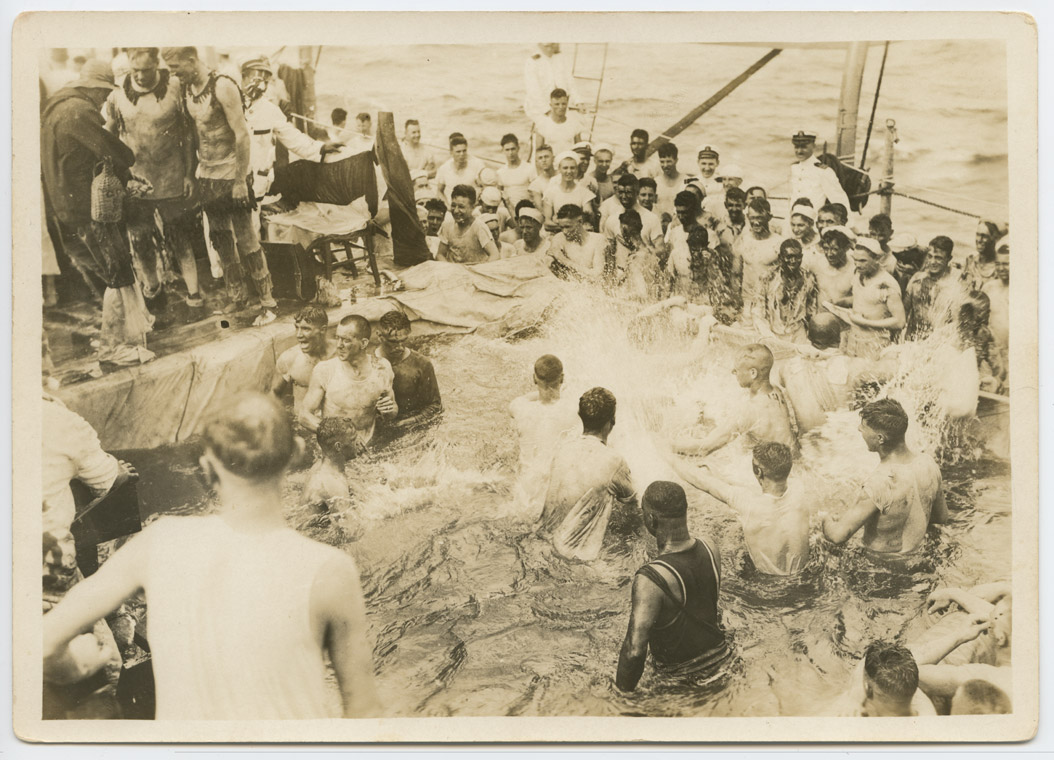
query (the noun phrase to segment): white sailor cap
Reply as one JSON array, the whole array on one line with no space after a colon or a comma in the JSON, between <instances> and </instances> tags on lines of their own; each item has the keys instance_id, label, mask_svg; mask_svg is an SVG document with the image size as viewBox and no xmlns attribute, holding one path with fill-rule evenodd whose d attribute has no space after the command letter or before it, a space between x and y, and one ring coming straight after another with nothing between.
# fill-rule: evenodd
<instances>
[{"instance_id":1,"label":"white sailor cap","mask_svg":"<svg viewBox=\"0 0 1054 760\"><path fill-rule=\"evenodd\" d=\"M539 224L539 225L544 224L544 215L535 208L524 206L526 207L521 208L518 214L518 218L528 218L533 220Z\"/></svg>"},{"instance_id":2,"label":"white sailor cap","mask_svg":"<svg viewBox=\"0 0 1054 760\"><path fill-rule=\"evenodd\" d=\"M480 197L481 204L489 206L496 206L500 204L502 200L502 196L501 192L496 186L488 185L481 190Z\"/></svg>"},{"instance_id":3,"label":"white sailor cap","mask_svg":"<svg viewBox=\"0 0 1054 760\"><path fill-rule=\"evenodd\" d=\"M881 247L877 240L866 237L858 237L855 242L855 247L865 249L875 256L879 256L883 254Z\"/></svg>"},{"instance_id":4,"label":"white sailor cap","mask_svg":"<svg viewBox=\"0 0 1054 760\"><path fill-rule=\"evenodd\" d=\"M491 213L483 214L479 215L479 220L486 224L493 222L496 224L500 223L499 217L495 214Z\"/></svg>"},{"instance_id":5,"label":"white sailor cap","mask_svg":"<svg viewBox=\"0 0 1054 760\"><path fill-rule=\"evenodd\" d=\"M743 171L736 164L729 164L727 165L723 165L719 172L715 175L717 179L721 180L734 178L743 180L744 176Z\"/></svg>"},{"instance_id":6,"label":"white sailor cap","mask_svg":"<svg viewBox=\"0 0 1054 760\"><path fill-rule=\"evenodd\" d=\"M821 235L822 240L832 233L837 233L845 237L851 244L855 244L857 240L856 234L848 227L840 225L833 225L824 229Z\"/></svg>"},{"instance_id":7,"label":"white sailor cap","mask_svg":"<svg viewBox=\"0 0 1054 760\"><path fill-rule=\"evenodd\" d=\"M580 161L581 155L572 150L565 150L555 157L554 164L558 167L561 162L566 159L570 159L574 160L576 164Z\"/></svg>"},{"instance_id":8,"label":"white sailor cap","mask_svg":"<svg viewBox=\"0 0 1054 760\"><path fill-rule=\"evenodd\" d=\"M889 242L890 249L896 252L906 251L917 247L917 239L912 233L902 232L894 235Z\"/></svg>"},{"instance_id":9,"label":"white sailor cap","mask_svg":"<svg viewBox=\"0 0 1054 760\"><path fill-rule=\"evenodd\" d=\"M1009 254L1010 248L1010 244L1009 233L996 240L995 247L996 252L998 252L1005 248Z\"/></svg>"},{"instance_id":10,"label":"white sailor cap","mask_svg":"<svg viewBox=\"0 0 1054 760\"><path fill-rule=\"evenodd\" d=\"M796 204L791 209L791 216L795 215L799 215L815 222L816 218L816 210L811 206L803 204Z\"/></svg>"}]
</instances>

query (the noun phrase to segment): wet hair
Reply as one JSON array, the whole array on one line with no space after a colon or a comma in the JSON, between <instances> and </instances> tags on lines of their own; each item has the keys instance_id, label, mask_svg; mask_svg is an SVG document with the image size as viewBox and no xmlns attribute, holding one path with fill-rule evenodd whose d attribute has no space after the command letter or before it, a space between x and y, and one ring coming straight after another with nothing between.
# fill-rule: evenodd
<instances>
[{"instance_id":1,"label":"wet hair","mask_svg":"<svg viewBox=\"0 0 1054 760\"><path fill-rule=\"evenodd\" d=\"M929 241L930 246L945 253L951 257L954 245L952 240L946 236L938 236Z\"/></svg>"},{"instance_id":2,"label":"wet hair","mask_svg":"<svg viewBox=\"0 0 1054 760\"><path fill-rule=\"evenodd\" d=\"M821 241L825 242L829 240L835 242L838 246L847 248L852 242L846 234L840 230L831 228L829 227L822 232L821 237Z\"/></svg>"},{"instance_id":3,"label":"wet hair","mask_svg":"<svg viewBox=\"0 0 1054 760\"><path fill-rule=\"evenodd\" d=\"M832 314L828 313L817 313L810 318L808 325L808 337L813 346L820 349L838 347L840 343L843 322Z\"/></svg>"},{"instance_id":4,"label":"wet hair","mask_svg":"<svg viewBox=\"0 0 1054 760\"><path fill-rule=\"evenodd\" d=\"M616 406L616 400L614 394L602 387L594 387L583 394L580 399L578 413L583 425L584 432L595 432L600 430L607 424L614 421Z\"/></svg>"},{"instance_id":5,"label":"wet hair","mask_svg":"<svg viewBox=\"0 0 1054 760\"><path fill-rule=\"evenodd\" d=\"M245 392L235 396L226 407L207 422L203 434L204 449L213 455L225 469L237 476L252 480L263 480L281 474L292 458L296 447L292 424L287 411L271 396L256 392Z\"/></svg>"},{"instance_id":6,"label":"wet hair","mask_svg":"<svg viewBox=\"0 0 1054 760\"><path fill-rule=\"evenodd\" d=\"M784 254L789 249L796 248L800 254L803 250L800 241L790 238L785 240L780 244L779 253L780 255Z\"/></svg>"},{"instance_id":7,"label":"wet hair","mask_svg":"<svg viewBox=\"0 0 1054 760\"><path fill-rule=\"evenodd\" d=\"M618 216L620 224L630 226L638 229L642 229L643 225L640 215L635 209L628 209Z\"/></svg>"},{"instance_id":8,"label":"wet hair","mask_svg":"<svg viewBox=\"0 0 1054 760\"><path fill-rule=\"evenodd\" d=\"M1010 698L1004 691L988 681L980 679L971 679L961 684L953 696L951 714L1008 714L1012 712L1012 704Z\"/></svg>"},{"instance_id":9,"label":"wet hair","mask_svg":"<svg viewBox=\"0 0 1054 760\"><path fill-rule=\"evenodd\" d=\"M803 196L796 199L791 204L792 208L799 205L804 206L811 208L813 207L812 201L808 198Z\"/></svg>"},{"instance_id":10,"label":"wet hair","mask_svg":"<svg viewBox=\"0 0 1054 760\"><path fill-rule=\"evenodd\" d=\"M503 147L507 144L511 143L519 146L519 141L515 134L508 133L501 137L500 146Z\"/></svg>"},{"instance_id":11,"label":"wet hair","mask_svg":"<svg viewBox=\"0 0 1054 760\"><path fill-rule=\"evenodd\" d=\"M747 189L746 193L747 197L756 191L761 191L763 197L767 198L767 192L763 187L759 186L753 186Z\"/></svg>"},{"instance_id":12,"label":"wet hair","mask_svg":"<svg viewBox=\"0 0 1054 760\"><path fill-rule=\"evenodd\" d=\"M404 129L408 128L411 126L420 126L420 122L416 119L409 119L405 121Z\"/></svg>"},{"instance_id":13,"label":"wet hair","mask_svg":"<svg viewBox=\"0 0 1054 760\"><path fill-rule=\"evenodd\" d=\"M861 409L860 414L863 421L872 429L885 435L887 439L887 443L895 445L903 442L909 423L907 414L900 403L893 399L886 398L870 402Z\"/></svg>"},{"instance_id":14,"label":"wet hair","mask_svg":"<svg viewBox=\"0 0 1054 760\"><path fill-rule=\"evenodd\" d=\"M411 329L411 324L409 319L404 312L397 310L392 310L385 313L378 322L378 326L382 329L389 332L394 331Z\"/></svg>"},{"instance_id":15,"label":"wet hair","mask_svg":"<svg viewBox=\"0 0 1054 760\"><path fill-rule=\"evenodd\" d=\"M186 46L181 47L166 47L161 50L162 57L167 61L175 60L180 61L196 60L199 59L198 51L196 47Z\"/></svg>"},{"instance_id":16,"label":"wet hair","mask_svg":"<svg viewBox=\"0 0 1054 760\"><path fill-rule=\"evenodd\" d=\"M446 203L442 200L437 198L431 198L425 202L424 206L427 211L436 211L445 214L447 211Z\"/></svg>"},{"instance_id":17,"label":"wet hair","mask_svg":"<svg viewBox=\"0 0 1054 760\"><path fill-rule=\"evenodd\" d=\"M322 452L325 456L345 461L354 458L357 453L358 431L351 419L346 417L325 417L320 421L317 431L317 441Z\"/></svg>"},{"instance_id":18,"label":"wet hair","mask_svg":"<svg viewBox=\"0 0 1054 760\"><path fill-rule=\"evenodd\" d=\"M725 190L726 201L729 199L742 201L746 203L747 193L738 187L732 187Z\"/></svg>"},{"instance_id":19,"label":"wet hair","mask_svg":"<svg viewBox=\"0 0 1054 760\"><path fill-rule=\"evenodd\" d=\"M961 327L973 324L977 321L979 314L986 311L990 313L991 304L989 296L985 293L981 291L971 291L964 299L959 308L958 315L958 322Z\"/></svg>"},{"instance_id":20,"label":"wet hair","mask_svg":"<svg viewBox=\"0 0 1054 760\"><path fill-rule=\"evenodd\" d=\"M563 365L559 358L551 354L547 354L538 358L534 364L534 373L538 380L548 385L556 384L561 378L563 374Z\"/></svg>"},{"instance_id":21,"label":"wet hair","mask_svg":"<svg viewBox=\"0 0 1054 760\"><path fill-rule=\"evenodd\" d=\"M531 200L527 199L523 199L516 204L514 208L515 215L518 219L519 213L523 208L527 208L536 209L535 204Z\"/></svg>"},{"instance_id":22,"label":"wet hair","mask_svg":"<svg viewBox=\"0 0 1054 760\"><path fill-rule=\"evenodd\" d=\"M789 447L781 443L775 442L763 442L754 446L752 453L756 469L760 469L762 474L768 479L776 481L782 481L788 478L792 465L792 456Z\"/></svg>"},{"instance_id":23,"label":"wet hair","mask_svg":"<svg viewBox=\"0 0 1054 760\"><path fill-rule=\"evenodd\" d=\"M654 481L645 490L641 501L642 505L662 518L671 519L686 518L688 505L685 492L682 486L676 483L667 481Z\"/></svg>"},{"instance_id":24,"label":"wet hair","mask_svg":"<svg viewBox=\"0 0 1054 760\"><path fill-rule=\"evenodd\" d=\"M303 322L316 327L327 327L329 323L328 313L322 307L314 304L310 304L300 309L294 317L294 324Z\"/></svg>"},{"instance_id":25,"label":"wet hair","mask_svg":"<svg viewBox=\"0 0 1054 760\"><path fill-rule=\"evenodd\" d=\"M467 147L468 143L467 139L459 133L455 133L449 137L449 146L451 150L455 147L459 145L464 145Z\"/></svg>"},{"instance_id":26,"label":"wet hair","mask_svg":"<svg viewBox=\"0 0 1054 760\"><path fill-rule=\"evenodd\" d=\"M641 137L647 144L649 141L649 134L646 130L638 128L639 129L634 129L631 133L631 140L634 138Z\"/></svg>"},{"instance_id":27,"label":"wet hair","mask_svg":"<svg viewBox=\"0 0 1054 760\"><path fill-rule=\"evenodd\" d=\"M839 221L840 226L846 225L848 221L848 212L845 206L839 203L827 203L819 209L818 213L829 213L834 214Z\"/></svg>"},{"instance_id":28,"label":"wet hair","mask_svg":"<svg viewBox=\"0 0 1054 760\"><path fill-rule=\"evenodd\" d=\"M348 115L346 110L342 108L335 108L331 113L331 122L336 125L345 123Z\"/></svg>"},{"instance_id":29,"label":"wet hair","mask_svg":"<svg viewBox=\"0 0 1054 760\"><path fill-rule=\"evenodd\" d=\"M910 650L899 644L879 640L873 642L867 647L864 657L864 671L867 677L885 694L894 699L906 702L912 699L918 687L918 667Z\"/></svg>"},{"instance_id":30,"label":"wet hair","mask_svg":"<svg viewBox=\"0 0 1054 760\"><path fill-rule=\"evenodd\" d=\"M573 204L566 204L561 206L557 213L557 219L578 219L582 217L583 212L580 206Z\"/></svg>"},{"instance_id":31,"label":"wet hair","mask_svg":"<svg viewBox=\"0 0 1054 760\"><path fill-rule=\"evenodd\" d=\"M648 177L644 177L639 179L638 186L639 188L644 187L649 187L657 192L657 184L654 178Z\"/></svg>"},{"instance_id":32,"label":"wet hair","mask_svg":"<svg viewBox=\"0 0 1054 760\"><path fill-rule=\"evenodd\" d=\"M155 63L159 63L160 49L156 47L131 47L126 49L127 56L130 62L137 57L145 55L151 58Z\"/></svg>"},{"instance_id":33,"label":"wet hair","mask_svg":"<svg viewBox=\"0 0 1054 760\"><path fill-rule=\"evenodd\" d=\"M561 88L556 88L550 92L550 99L559 98L565 98L569 97L567 92Z\"/></svg>"},{"instance_id":34,"label":"wet hair","mask_svg":"<svg viewBox=\"0 0 1054 760\"><path fill-rule=\"evenodd\" d=\"M349 314L342 318L338 324L343 327L354 327L357 335L361 338L368 339L372 336L372 329L369 321L364 316L353 314Z\"/></svg>"},{"instance_id":35,"label":"wet hair","mask_svg":"<svg viewBox=\"0 0 1054 760\"><path fill-rule=\"evenodd\" d=\"M356 120L362 122L370 122L371 118L370 114L366 112L361 112L356 116Z\"/></svg>"},{"instance_id":36,"label":"wet hair","mask_svg":"<svg viewBox=\"0 0 1054 760\"><path fill-rule=\"evenodd\" d=\"M673 142L666 142L659 146L657 151L659 158L678 158L678 148Z\"/></svg>"},{"instance_id":37,"label":"wet hair","mask_svg":"<svg viewBox=\"0 0 1054 760\"><path fill-rule=\"evenodd\" d=\"M774 361L774 357L771 350L763 344L756 343L745 346L739 355L739 360L748 362L753 366L757 368L759 372L759 376L767 376L773 367Z\"/></svg>"},{"instance_id":38,"label":"wet hair","mask_svg":"<svg viewBox=\"0 0 1054 760\"><path fill-rule=\"evenodd\" d=\"M689 190L682 190L674 196L674 206L685 206L694 216L698 213L699 205L699 200L696 194Z\"/></svg>"},{"instance_id":39,"label":"wet hair","mask_svg":"<svg viewBox=\"0 0 1054 760\"><path fill-rule=\"evenodd\" d=\"M554 153L553 148L548 145L544 144L539 146L535 149L535 156L541 152L545 152Z\"/></svg>"},{"instance_id":40,"label":"wet hair","mask_svg":"<svg viewBox=\"0 0 1054 760\"><path fill-rule=\"evenodd\" d=\"M884 230L885 232L892 233L893 227L891 219L887 214L880 213L871 217L869 221L869 230Z\"/></svg>"},{"instance_id":41,"label":"wet hair","mask_svg":"<svg viewBox=\"0 0 1054 760\"><path fill-rule=\"evenodd\" d=\"M750 199L747 204L747 208L767 215L771 215L771 207L769 201L765 198L754 197Z\"/></svg>"},{"instance_id":42,"label":"wet hair","mask_svg":"<svg viewBox=\"0 0 1054 760\"><path fill-rule=\"evenodd\" d=\"M639 188L639 179L631 173L627 172L621 175L616 183L617 186Z\"/></svg>"},{"instance_id":43,"label":"wet hair","mask_svg":"<svg viewBox=\"0 0 1054 760\"><path fill-rule=\"evenodd\" d=\"M461 197L468 200L471 206L476 204L477 194L475 188L469 185L459 184L454 187L451 192L451 198Z\"/></svg>"},{"instance_id":44,"label":"wet hair","mask_svg":"<svg viewBox=\"0 0 1054 760\"><path fill-rule=\"evenodd\" d=\"M688 234L687 239L687 244L690 249L707 249L709 242L709 234L707 230L700 225L696 225Z\"/></svg>"}]
</instances>

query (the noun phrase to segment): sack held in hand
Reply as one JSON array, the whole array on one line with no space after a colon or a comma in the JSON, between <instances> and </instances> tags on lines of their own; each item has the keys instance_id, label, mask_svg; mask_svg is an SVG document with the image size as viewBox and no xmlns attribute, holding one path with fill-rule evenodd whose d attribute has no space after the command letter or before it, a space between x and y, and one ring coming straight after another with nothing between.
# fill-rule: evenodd
<instances>
[{"instance_id":1,"label":"sack held in hand","mask_svg":"<svg viewBox=\"0 0 1054 760\"><path fill-rule=\"evenodd\" d=\"M123 205L126 193L124 185L115 173L111 158L107 158L96 164L91 187L91 219L96 222L120 222L123 217Z\"/></svg>"}]
</instances>

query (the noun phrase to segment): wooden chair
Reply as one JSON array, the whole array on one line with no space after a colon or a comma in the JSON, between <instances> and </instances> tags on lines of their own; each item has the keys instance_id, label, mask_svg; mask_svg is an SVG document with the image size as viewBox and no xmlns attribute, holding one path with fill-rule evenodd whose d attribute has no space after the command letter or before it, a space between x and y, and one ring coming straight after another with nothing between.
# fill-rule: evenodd
<instances>
[{"instance_id":1,"label":"wooden chair","mask_svg":"<svg viewBox=\"0 0 1054 760\"><path fill-rule=\"evenodd\" d=\"M374 252L372 225L368 225L362 229L347 234L325 235L314 240L308 249L308 253L323 263L324 275L327 279L332 279L332 269L336 266L347 265L350 269L353 277L358 277L358 269L356 265L356 254L359 254L359 261L366 261L372 274L376 286L380 287L380 276ZM333 254L335 247L343 248L347 258L343 261L338 261Z\"/></svg>"}]
</instances>

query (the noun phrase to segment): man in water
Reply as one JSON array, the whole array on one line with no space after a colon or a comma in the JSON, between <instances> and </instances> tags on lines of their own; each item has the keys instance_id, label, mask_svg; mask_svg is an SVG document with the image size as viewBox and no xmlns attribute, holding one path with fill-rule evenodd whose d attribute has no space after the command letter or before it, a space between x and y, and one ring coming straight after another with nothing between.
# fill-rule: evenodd
<instances>
[{"instance_id":1,"label":"man in water","mask_svg":"<svg viewBox=\"0 0 1054 760\"><path fill-rule=\"evenodd\" d=\"M304 442L296 438L285 411L271 397L249 392L232 399L223 413L206 424L201 467L218 496L218 514L161 517L123 545L96 573L75 587L43 620L44 678L63 679L71 670L90 675L100 659L97 646L81 633L141 588L149 595L151 652L158 720L271 720L374 716L379 712L363 597L356 565L348 554L304 537L285 525L283 488L286 471ZM332 664L344 709L337 711L327 679L327 661Z\"/></svg>"},{"instance_id":2,"label":"man in water","mask_svg":"<svg viewBox=\"0 0 1054 760\"><path fill-rule=\"evenodd\" d=\"M828 203L840 203L846 209L851 208L849 200L834 171L814 157L816 134L800 131L791 138L796 160L791 166L790 181L790 198L796 200L800 198L808 198L815 209L821 208Z\"/></svg>"},{"instance_id":3,"label":"man in water","mask_svg":"<svg viewBox=\"0 0 1054 760\"><path fill-rule=\"evenodd\" d=\"M308 388L313 370L319 362L333 357L335 349L326 334L329 322L327 312L319 305L307 305L294 316L297 344L282 353L276 362L275 375L272 385L272 392L280 398L291 386L293 394L293 415L299 415L304 397Z\"/></svg>"},{"instance_id":4,"label":"man in water","mask_svg":"<svg viewBox=\"0 0 1054 760\"><path fill-rule=\"evenodd\" d=\"M631 158L621 164L614 174L621 174L628 173L640 178L645 176L654 177L661 173L657 157L647 157L647 149L649 142L649 135L647 131L639 128L631 131L630 144Z\"/></svg>"},{"instance_id":5,"label":"man in water","mask_svg":"<svg viewBox=\"0 0 1054 760\"><path fill-rule=\"evenodd\" d=\"M622 456L607 446L607 439L615 423L616 398L609 390L597 387L585 392L579 400L578 414L582 422L582 436L562 440L555 447L540 528L543 533L550 536L557 554L567 559L589 561L599 557L612 513L617 509L621 512L636 509L636 499L628 465ZM620 522L627 515L619 514Z\"/></svg>"},{"instance_id":6,"label":"man in water","mask_svg":"<svg viewBox=\"0 0 1054 760\"><path fill-rule=\"evenodd\" d=\"M741 292L744 311L744 318L749 319L757 305L757 301L763 297L762 284L766 276L776 268L781 240L770 230L771 208L767 199L756 198L747 202L746 216L747 226L735 241L733 247L733 259L736 263L736 270L742 272Z\"/></svg>"},{"instance_id":7,"label":"man in water","mask_svg":"<svg viewBox=\"0 0 1054 760\"><path fill-rule=\"evenodd\" d=\"M822 255L816 256L803 262L803 267L814 275L817 282L819 303L829 302L838 305L845 305L851 303L854 275L854 267L849 263L848 253L855 243L855 235L848 228L840 226L827 226L822 234L820 245Z\"/></svg>"},{"instance_id":8,"label":"man in water","mask_svg":"<svg viewBox=\"0 0 1054 760\"><path fill-rule=\"evenodd\" d=\"M721 448L738 436L743 436L747 446L751 447L761 442L774 442L782 444L797 452L798 445L787 404L781 393L771 385L770 376L774 361L773 355L770 349L760 344L752 344L745 347L737 359L733 372L740 387L748 390L748 396L737 408L704 439L683 439L675 444L674 448L680 452L705 456Z\"/></svg>"},{"instance_id":9,"label":"man in water","mask_svg":"<svg viewBox=\"0 0 1054 760\"><path fill-rule=\"evenodd\" d=\"M511 213L520 201L529 199L528 187L538 177L535 168L530 164L522 161L520 157L520 146L519 141L515 134L507 133L501 139L501 147L507 164L497 170L498 186L502 193L507 208Z\"/></svg>"},{"instance_id":10,"label":"man in water","mask_svg":"<svg viewBox=\"0 0 1054 760\"><path fill-rule=\"evenodd\" d=\"M277 305L272 295L272 280L253 219L250 194L251 140L239 87L233 80L210 69L198 57L196 47L164 48L163 58L184 85L185 106L193 121L197 135L197 176L202 205L208 218L211 241L220 258L230 304L224 311L236 311L244 308L248 300L248 292L243 277L243 264L247 267L264 311L253 324L265 324L276 319L273 310Z\"/></svg>"},{"instance_id":11,"label":"man in water","mask_svg":"<svg viewBox=\"0 0 1054 760\"><path fill-rule=\"evenodd\" d=\"M411 326L409 319L402 311L392 310L383 315L378 324L380 345L376 353L378 357L388 361L394 373L393 388L398 415L390 425L400 430L426 424L438 417L442 410L442 402L433 364L428 358L405 345L410 336Z\"/></svg>"},{"instance_id":12,"label":"man in water","mask_svg":"<svg viewBox=\"0 0 1054 760\"><path fill-rule=\"evenodd\" d=\"M472 213L476 200L476 192L474 187L469 185L456 185L451 192L450 217L443 222L439 232L439 243L436 254L436 260L465 264L474 264L486 261L497 261L500 257L500 252L487 225Z\"/></svg>"},{"instance_id":13,"label":"man in water","mask_svg":"<svg viewBox=\"0 0 1054 760\"><path fill-rule=\"evenodd\" d=\"M678 679L691 678L702 680L714 677L730 655L718 608L721 574L721 557L716 542L693 538L688 532L686 496L682 487L672 482L655 481L646 488L641 504L645 527L656 538L659 556L638 570L633 579L630 620L620 652L615 683L621 691L635 691L643 673L649 649L656 673Z\"/></svg>"},{"instance_id":14,"label":"man in water","mask_svg":"<svg viewBox=\"0 0 1054 760\"><path fill-rule=\"evenodd\" d=\"M562 362L555 356L548 354L538 358L534 364L533 379L536 390L516 398L510 403L509 410L519 441L519 474L516 486L516 497L532 517L540 514L543 508L549 483L550 470L554 448L561 439L570 435L579 435L582 430L582 423L576 412L573 400L561 398L564 374Z\"/></svg>"},{"instance_id":15,"label":"man in water","mask_svg":"<svg viewBox=\"0 0 1054 760\"><path fill-rule=\"evenodd\" d=\"M802 269L802 247L798 240L788 239L781 243L778 258L778 267L768 274L761 284L761 297L757 300L754 318L755 327L763 336L772 336L788 342L803 344L808 342L807 328L809 320L818 308L818 288L816 279L812 272Z\"/></svg>"},{"instance_id":16,"label":"man in water","mask_svg":"<svg viewBox=\"0 0 1054 760\"><path fill-rule=\"evenodd\" d=\"M939 236L930 241L929 250L921 270L909 282L904 298L907 328L905 337L909 340L919 340L925 338L938 326L949 323L957 316L963 294L959 278L953 273L950 265L952 257L953 242L945 236Z\"/></svg>"},{"instance_id":17,"label":"man in water","mask_svg":"<svg viewBox=\"0 0 1054 760\"><path fill-rule=\"evenodd\" d=\"M596 194L597 202L601 204L615 194L615 185L610 173L614 153L608 148L599 148L594 155L594 170L587 176L596 187Z\"/></svg>"},{"instance_id":18,"label":"man in water","mask_svg":"<svg viewBox=\"0 0 1054 760\"><path fill-rule=\"evenodd\" d=\"M599 281L603 274L605 262L605 240L603 235L591 232L584 227L582 210L577 206L569 203L560 208L556 216L561 231L552 238L549 253L553 258L551 268L557 276L592 282Z\"/></svg>"},{"instance_id":19,"label":"man in water","mask_svg":"<svg viewBox=\"0 0 1054 760\"><path fill-rule=\"evenodd\" d=\"M877 241L882 250L882 257L880 261L881 267L891 274L895 273L897 261L889 244L894 235L894 231L891 219L887 214L880 213L871 217L868 224L869 237Z\"/></svg>"},{"instance_id":20,"label":"man in water","mask_svg":"<svg viewBox=\"0 0 1054 760\"><path fill-rule=\"evenodd\" d=\"M968 291L977 290L982 290L986 283L998 277L996 263L996 242L1007 234L999 225L991 221L980 221L975 234L975 243L976 253L969 254L963 264L961 274L965 287Z\"/></svg>"},{"instance_id":21,"label":"man in water","mask_svg":"<svg viewBox=\"0 0 1054 760\"><path fill-rule=\"evenodd\" d=\"M490 232L495 245L498 250L500 259L506 259L514 257L516 254L513 244L506 242L501 239L502 234L502 224L501 219L498 214L492 213L481 213L477 219L484 223Z\"/></svg>"},{"instance_id":22,"label":"man in water","mask_svg":"<svg viewBox=\"0 0 1054 760\"><path fill-rule=\"evenodd\" d=\"M823 520L823 534L833 543L844 544L863 527L862 544L871 551L887 554L909 554L921 546L929 525L947 522L948 514L942 488L941 472L932 457L911 451L906 445L905 436L908 426L908 417L901 405L893 399L881 399L866 405L861 411L860 431L868 450L879 454L880 464L863 484L855 502L837 519L827 516Z\"/></svg>"},{"instance_id":23,"label":"man in water","mask_svg":"<svg viewBox=\"0 0 1054 760\"><path fill-rule=\"evenodd\" d=\"M544 209L543 196L553 178L558 174L554 164L554 154L551 146L541 145L534 150L536 178L528 185L529 198L537 209Z\"/></svg>"},{"instance_id":24,"label":"man in water","mask_svg":"<svg viewBox=\"0 0 1054 760\"><path fill-rule=\"evenodd\" d=\"M440 241L439 234L447 213L447 206L443 201L437 198L431 198L424 203L426 213L424 227L426 243L434 258L437 253Z\"/></svg>"},{"instance_id":25,"label":"man in water","mask_svg":"<svg viewBox=\"0 0 1054 760\"><path fill-rule=\"evenodd\" d=\"M655 211L661 218L666 214L671 220L675 217L674 200L675 196L684 188L684 174L677 169L678 149L673 142L665 142L657 150L660 172L655 179L657 186L657 201Z\"/></svg>"},{"instance_id":26,"label":"man in water","mask_svg":"<svg viewBox=\"0 0 1054 760\"><path fill-rule=\"evenodd\" d=\"M453 133L449 139L451 158L444 163L438 168L435 179L438 193L452 206L452 195L454 188L464 185L472 188L478 192L480 185L478 179L480 171L485 167L482 161L468 154L468 140L459 133ZM475 200L475 194L472 201L474 206Z\"/></svg>"},{"instance_id":27,"label":"man in water","mask_svg":"<svg viewBox=\"0 0 1054 760\"><path fill-rule=\"evenodd\" d=\"M809 557L809 512L800 484L788 481L792 466L792 453L788 447L778 443L764 442L753 447L752 469L762 492L731 485L711 473L706 466L695 467L678 459L671 460L674 468L685 481L730 506L737 512L751 559L760 572L772 575L793 575L804 569Z\"/></svg>"},{"instance_id":28,"label":"man in water","mask_svg":"<svg viewBox=\"0 0 1054 760\"><path fill-rule=\"evenodd\" d=\"M551 245L551 238L542 236L544 220L544 215L535 208L525 205L520 205L518 213L518 226L520 238L513 243L517 255L530 254L544 255L548 253Z\"/></svg>"},{"instance_id":29,"label":"man in water","mask_svg":"<svg viewBox=\"0 0 1054 760\"><path fill-rule=\"evenodd\" d=\"M666 289L661 268L666 249L656 249L642 238L643 227L640 215L637 211L629 210L619 216L620 233L613 238L607 239L605 251L605 267L611 287L620 288L628 298L651 303L663 297Z\"/></svg>"},{"instance_id":30,"label":"man in water","mask_svg":"<svg viewBox=\"0 0 1054 760\"><path fill-rule=\"evenodd\" d=\"M550 94L549 113L534 116L534 130L536 145L549 145L557 155L572 148L580 140L584 129L577 115L568 113L569 95L563 88L555 88Z\"/></svg>"},{"instance_id":31,"label":"man in water","mask_svg":"<svg viewBox=\"0 0 1054 760\"><path fill-rule=\"evenodd\" d=\"M852 672L849 690L835 703L830 714L841 717L896 717L933 716L937 714L933 704L919 686L919 668L911 650L901 645L879 640L871 643L867 648L863 659Z\"/></svg>"},{"instance_id":32,"label":"man in water","mask_svg":"<svg viewBox=\"0 0 1054 760\"><path fill-rule=\"evenodd\" d=\"M426 172L429 180L436 176L437 169L434 155L431 149L421 143L421 128L418 119L408 119L405 124L404 137L400 144L403 155L410 171L419 170Z\"/></svg>"},{"instance_id":33,"label":"man in water","mask_svg":"<svg viewBox=\"0 0 1054 760\"><path fill-rule=\"evenodd\" d=\"M982 292L989 297L990 305L989 325L1000 362L1004 368L1009 369L1009 359L1008 355L1010 315L1009 299L1010 247L1009 237L1003 237L995 243L996 250L995 267L996 277L985 282Z\"/></svg>"},{"instance_id":34,"label":"man in water","mask_svg":"<svg viewBox=\"0 0 1054 760\"><path fill-rule=\"evenodd\" d=\"M905 324L905 313L898 282L879 264L883 253L877 242L868 238L858 238L853 254L856 276L853 281L851 310L827 302L823 305L849 326L845 346L846 355L873 361L879 359L882 351L893 342L889 331L902 329Z\"/></svg>"},{"instance_id":35,"label":"man in water","mask_svg":"<svg viewBox=\"0 0 1054 760\"><path fill-rule=\"evenodd\" d=\"M546 218L546 228L553 232L559 231L560 226L556 219L557 212L566 205L571 204L581 209L591 228L595 217L594 212L595 194L579 177L578 155L573 151L565 151L557 156L556 162L558 170L557 180L549 183L543 194L543 204L542 208Z\"/></svg>"},{"instance_id":36,"label":"man in water","mask_svg":"<svg viewBox=\"0 0 1054 760\"><path fill-rule=\"evenodd\" d=\"M639 202L640 183L637 177L630 173L624 173L615 183L615 195L602 203L599 208L600 224L598 229L609 240L619 234L619 218L624 211L635 210L640 215L643 226L642 236L653 247L659 247L663 239L661 220L656 214L643 207Z\"/></svg>"},{"instance_id":37,"label":"man in water","mask_svg":"<svg viewBox=\"0 0 1054 760\"><path fill-rule=\"evenodd\" d=\"M317 432L320 419L327 417L346 417L351 419L358 431L363 445L368 444L373 438L377 416L391 420L397 416L398 409L393 390L394 373L389 361L368 352L371 334L370 323L360 315L348 315L341 319L336 329L336 356L322 361L315 366L301 408L299 418L304 427L313 432Z\"/></svg>"}]
</instances>

